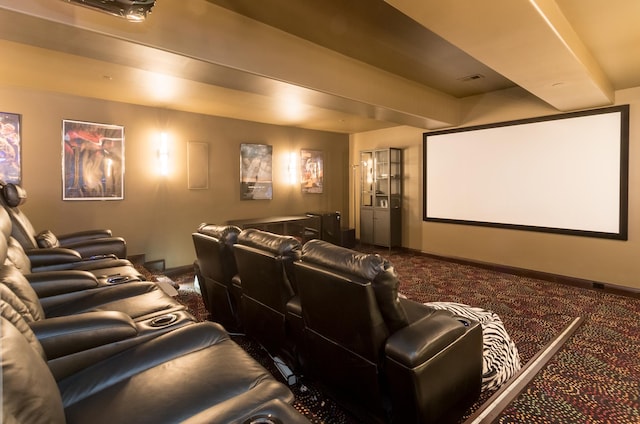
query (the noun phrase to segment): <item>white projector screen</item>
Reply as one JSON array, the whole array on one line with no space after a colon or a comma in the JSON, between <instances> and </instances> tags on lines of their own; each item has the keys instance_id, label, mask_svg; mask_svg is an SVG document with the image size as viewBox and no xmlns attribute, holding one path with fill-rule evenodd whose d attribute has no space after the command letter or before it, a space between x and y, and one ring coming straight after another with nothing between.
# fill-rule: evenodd
<instances>
[{"instance_id":1,"label":"white projector screen","mask_svg":"<svg viewBox=\"0 0 640 424\"><path fill-rule=\"evenodd\" d=\"M627 240L628 137L629 117L629 105L488 125L424 133L424 220L570 234Z\"/></svg>"}]
</instances>

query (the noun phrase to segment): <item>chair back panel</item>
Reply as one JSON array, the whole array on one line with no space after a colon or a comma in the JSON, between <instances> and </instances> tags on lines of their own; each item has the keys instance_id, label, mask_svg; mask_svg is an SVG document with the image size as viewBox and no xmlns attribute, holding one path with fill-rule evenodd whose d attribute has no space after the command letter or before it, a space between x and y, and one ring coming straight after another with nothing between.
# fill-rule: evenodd
<instances>
[{"instance_id":1,"label":"chair back panel","mask_svg":"<svg viewBox=\"0 0 640 424\"><path fill-rule=\"evenodd\" d=\"M292 262L292 258L279 256L272 253L255 248L238 244L234 247L238 270L241 280L243 295L254 299L274 310L284 315L286 311L286 304L295 293L286 270Z\"/></svg>"},{"instance_id":2,"label":"chair back panel","mask_svg":"<svg viewBox=\"0 0 640 424\"><path fill-rule=\"evenodd\" d=\"M378 307L371 282L337 273L317 265L304 262L296 262L294 267L304 322L307 331L312 331L323 336L329 344L333 343L341 346L356 355L377 364L384 342L389 335L387 327Z\"/></svg>"},{"instance_id":3,"label":"chair back panel","mask_svg":"<svg viewBox=\"0 0 640 424\"><path fill-rule=\"evenodd\" d=\"M315 377L345 401L352 402L375 416L385 416L384 390L385 385L380 374L384 360L384 346L389 334L389 329L381 312L372 283L360 273L347 274L316 263L305 261L304 248L302 260L294 264L294 268L304 323L302 353L305 372ZM307 243L317 242L312 240Z\"/></svg>"},{"instance_id":4,"label":"chair back panel","mask_svg":"<svg viewBox=\"0 0 640 424\"><path fill-rule=\"evenodd\" d=\"M230 282L230 278L226 278L223 262L224 254L224 244L221 244L218 239L205 235L197 233L193 233L192 236L197 259L198 259L201 273L211 279L222 282L229 280Z\"/></svg>"},{"instance_id":5,"label":"chair back panel","mask_svg":"<svg viewBox=\"0 0 640 424\"><path fill-rule=\"evenodd\" d=\"M320 240L311 240L303 246L302 261L311 264L315 264L330 271L344 275L348 279L370 282L373 290L378 307L391 334L409 324L409 319L400 301L398 293L399 282L394 267L385 259L379 255L361 253Z\"/></svg>"},{"instance_id":6,"label":"chair back panel","mask_svg":"<svg viewBox=\"0 0 640 424\"><path fill-rule=\"evenodd\" d=\"M197 257L200 262L201 272L205 275L230 287L232 278L236 275L237 269L232 247L237 241L237 237L241 230L237 227L233 226L219 226L208 224L203 224L198 228L198 232L193 234L193 239Z\"/></svg>"},{"instance_id":7,"label":"chair back panel","mask_svg":"<svg viewBox=\"0 0 640 424\"><path fill-rule=\"evenodd\" d=\"M299 259L301 247L298 240L290 236L284 236L253 229L247 229L242 231L238 237L238 243L234 245L234 251L242 293L242 310L243 322L246 334L257 340L269 351L276 354L288 349L286 345L289 337L285 321L286 311L286 304L296 295L295 282L293 278L292 264Z\"/></svg>"},{"instance_id":8,"label":"chair back panel","mask_svg":"<svg viewBox=\"0 0 640 424\"><path fill-rule=\"evenodd\" d=\"M229 329L236 329L240 328L239 305L240 300L234 298L232 278L238 273L232 246L237 240L240 229L234 226L206 224L202 224L192 236L197 259L195 267L200 284L204 303L213 321L219 322Z\"/></svg>"}]
</instances>

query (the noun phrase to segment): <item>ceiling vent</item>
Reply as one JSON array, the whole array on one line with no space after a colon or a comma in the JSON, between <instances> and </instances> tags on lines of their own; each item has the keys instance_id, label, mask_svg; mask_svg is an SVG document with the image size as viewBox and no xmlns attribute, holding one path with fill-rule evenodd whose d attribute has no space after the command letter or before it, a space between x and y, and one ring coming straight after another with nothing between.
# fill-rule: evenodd
<instances>
[{"instance_id":1,"label":"ceiling vent","mask_svg":"<svg viewBox=\"0 0 640 424\"><path fill-rule=\"evenodd\" d=\"M127 19L132 22L139 22L144 21L155 4L156 0L62 0L70 3L80 5L115 16Z\"/></svg>"},{"instance_id":2,"label":"ceiling vent","mask_svg":"<svg viewBox=\"0 0 640 424\"><path fill-rule=\"evenodd\" d=\"M484 77L483 75L479 74L472 74L474 75L469 75L464 77L458 78L458 81L464 82L475 81L473 80L483 79Z\"/></svg>"}]
</instances>

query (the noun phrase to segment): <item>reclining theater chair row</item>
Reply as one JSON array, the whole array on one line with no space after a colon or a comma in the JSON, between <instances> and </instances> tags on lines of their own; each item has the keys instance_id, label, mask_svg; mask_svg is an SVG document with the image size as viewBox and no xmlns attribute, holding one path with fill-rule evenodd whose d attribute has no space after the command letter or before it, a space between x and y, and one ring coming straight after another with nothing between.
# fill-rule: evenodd
<instances>
[{"instance_id":1,"label":"reclining theater chair row","mask_svg":"<svg viewBox=\"0 0 640 424\"><path fill-rule=\"evenodd\" d=\"M126 258L126 244L124 239L120 237L113 237L111 231L106 229L87 230L64 235L56 235L48 229L37 233L27 216L18 207L28 200L26 191L18 185L5 183L0 180L0 203L8 212L13 223L12 235L26 250L42 248L62 247L74 250L84 258L100 256L114 256L122 259Z\"/></svg>"},{"instance_id":2,"label":"reclining theater chair row","mask_svg":"<svg viewBox=\"0 0 640 424\"><path fill-rule=\"evenodd\" d=\"M241 230L233 226L202 224L192 236L197 257L194 266L212 320L230 324L261 344L270 354L284 359L296 372L320 384L346 407L365 421L403 423L436 423L455 422L478 397L481 389L482 359L482 329L478 323L403 298L398 295L398 278L391 264L379 255L360 253L319 240L311 240L302 245L297 239L252 229Z\"/></svg>"},{"instance_id":3,"label":"reclining theater chair row","mask_svg":"<svg viewBox=\"0 0 640 424\"><path fill-rule=\"evenodd\" d=\"M256 423L261 422L304 423L308 421L291 406L293 394L233 341L221 325L211 322L198 323L186 308L152 282L139 280L133 276L125 281L109 281L101 276L125 271L131 266L126 260L117 258L83 259L63 265L69 269L32 272L29 257L12 236L12 222L5 208L0 208L0 357L2 381L2 421L28 424L89 423ZM55 255L48 252L47 267L56 268Z\"/></svg>"}]
</instances>

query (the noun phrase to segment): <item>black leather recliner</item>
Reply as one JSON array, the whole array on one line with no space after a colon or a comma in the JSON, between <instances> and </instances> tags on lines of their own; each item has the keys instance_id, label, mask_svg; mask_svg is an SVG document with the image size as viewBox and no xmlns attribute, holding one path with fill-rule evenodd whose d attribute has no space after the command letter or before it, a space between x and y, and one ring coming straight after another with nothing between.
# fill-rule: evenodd
<instances>
[{"instance_id":1,"label":"black leather recliner","mask_svg":"<svg viewBox=\"0 0 640 424\"><path fill-rule=\"evenodd\" d=\"M196 256L194 268L200 287L204 304L210 315L211 320L222 324L228 331L238 331L242 329L240 312L242 292L238 287L233 285L233 278L237 273L237 268L232 246L237 242L238 235L241 231L239 227L228 225L215 225L202 223L192 235Z\"/></svg>"},{"instance_id":2,"label":"black leather recliner","mask_svg":"<svg viewBox=\"0 0 640 424\"><path fill-rule=\"evenodd\" d=\"M113 236L111 230L103 229L86 230L58 236L49 230L37 232L28 218L21 210L19 206L23 204L27 198L26 191L18 185L0 182L0 202L8 212L13 223L12 235L26 250L42 248L62 247L74 250L83 258L112 255L123 259L127 257L126 243L123 238Z\"/></svg>"},{"instance_id":3,"label":"black leather recliner","mask_svg":"<svg viewBox=\"0 0 640 424\"><path fill-rule=\"evenodd\" d=\"M47 362L52 374L57 379L70 375L98 361L109 357L138 344L167 332L196 322L193 316L185 310L173 310L135 320L124 312L108 310L98 310L50 318L43 317L43 313L32 304L28 305L6 285L0 283L0 307L3 316L10 320L18 328L29 327L45 350ZM138 298L137 303L145 299Z\"/></svg>"},{"instance_id":4,"label":"black leather recliner","mask_svg":"<svg viewBox=\"0 0 640 424\"><path fill-rule=\"evenodd\" d=\"M217 423L260 423L264 422L309 423L290 404L294 397L286 386L276 381L268 372L232 341L222 327L212 322L199 323L182 327L127 348L111 356L94 361L91 365L59 378L54 377L46 361L49 351L43 347L28 326L16 324L5 316L11 310L0 300L0 359L3 379L2 412L5 422L37 424L110 424L131 422L154 424L185 422L192 424Z\"/></svg>"},{"instance_id":5,"label":"black leather recliner","mask_svg":"<svg viewBox=\"0 0 640 424\"><path fill-rule=\"evenodd\" d=\"M234 246L234 252L238 269L239 282L242 292L242 321L246 335L257 341L273 355L282 355L289 366L295 366L295 347L286 320L287 304L296 294L295 284L292 271L293 263L300 258L301 244L295 237L279 235L255 229L245 229L239 234L237 242Z\"/></svg>"},{"instance_id":6,"label":"black leather recliner","mask_svg":"<svg viewBox=\"0 0 640 424\"><path fill-rule=\"evenodd\" d=\"M398 280L392 265L381 256L360 253L319 240L311 240L303 246L301 260L293 263L300 305L290 304L290 315L304 321L300 353L305 373L324 385L354 412L372 420L402 423L438 423L455 422L479 396L482 376L482 330L478 323L456 317L449 312L436 310L398 296Z\"/></svg>"},{"instance_id":7,"label":"black leather recliner","mask_svg":"<svg viewBox=\"0 0 640 424\"><path fill-rule=\"evenodd\" d=\"M143 319L172 311L184 310L185 306L167 294L155 283L146 281L108 286L99 286L94 276L88 275L86 279L79 278L67 280L63 276L61 280L54 279L53 284L56 288L51 289L46 281L39 281L33 284L12 264L6 260L7 249L6 240L0 238L0 263L5 263L0 269L0 285L6 286L28 306L34 321L48 317L62 316L97 310L111 310L120 311L135 319ZM62 284L64 289L58 288Z\"/></svg>"},{"instance_id":8,"label":"black leather recliner","mask_svg":"<svg viewBox=\"0 0 640 424\"><path fill-rule=\"evenodd\" d=\"M170 296L155 283L143 281L132 281L125 284L110 284L106 281L99 281L96 276L87 271L75 270L42 272L33 274L27 269L28 261L19 268L15 262L23 250L9 234L9 225L6 211L0 208L0 277L0 284L7 286L27 305L33 307L33 319L73 314L91 310L116 310L125 312L133 318L142 318L173 310L182 310L186 307Z\"/></svg>"},{"instance_id":9,"label":"black leather recliner","mask_svg":"<svg viewBox=\"0 0 640 424\"><path fill-rule=\"evenodd\" d=\"M106 285L119 284L127 282L145 280L144 275L137 271L128 260L111 257L92 259L84 259L74 250L63 248L30 249L31 255L27 254L22 246L15 238L11 236L13 225L8 212L5 208L0 208L0 237L6 239L8 248L7 257L31 282L47 280L50 284L56 279L62 280L67 279L76 279L79 274L78 271L85 271L95 275L100 285ZM60 271L67 271L65 275Z\"/></svg>"}]
</instances>

